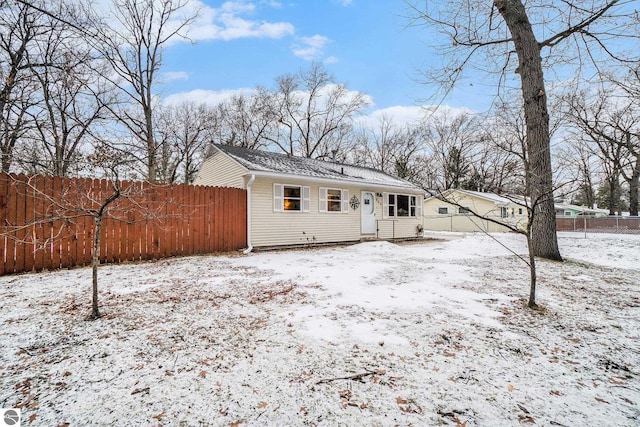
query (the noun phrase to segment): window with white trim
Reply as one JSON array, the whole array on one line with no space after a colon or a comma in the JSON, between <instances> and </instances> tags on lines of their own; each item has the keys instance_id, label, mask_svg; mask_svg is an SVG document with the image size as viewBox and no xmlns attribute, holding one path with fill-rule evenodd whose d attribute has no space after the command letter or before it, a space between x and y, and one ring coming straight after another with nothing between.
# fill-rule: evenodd
<instances>
[{"instance_id":1,"label":"window with white trim","mask_svg":"<svg viewBox=\"0 0 640 427\"><path fill-rule=\"evenodd\" d=\"M509 215L508 208L506 207L501 207L500 210L500 214L501 218L507 218Z\"/></svg>"},{"instance_id":2,"label":"window with white trim","mask_svg":"<svg viewBox=\"0 0 640 427\"><path fill-rule=\"evenodd\" d=\"M439 207L438 210L438 214L443 215L448 215L449 213L449 208L447 207Z\"/></svg>"},{"instance_id":3,"label":"window with white trim","mask_svg":"<svg viewBox=\"0 0 640 427\"><path fill-rule=\"evenodd\" d=\"M349 209L349 195L348 190L331 188L327 188L319 187L319 212L325 212L348 213Z\"/></svg>"},{"instance_id":4,"label":"window with white trim","mask_svg":"<svg viewBox=\"0 0 640 427\"><path fill-rule=\"evenodd\" d=\"M274 204L274 212L309 212L310 198L310 187L306 186L283 184L274 184L273 196Z\"/></svg>"},{"instance_id":5,"label":"window with white trim","mask_svg":"<svg viewBox=\"0 0 640 427\"><path fill-rule=\"evenodd\" d=\"M383 217L416 217L421 216L421 208L417 202L418 200L418 196L388 193L383 193Z\"/></svg>"},{"instance_id":6,"label":"window with white trim","mask_svg":"<svg viewBox=\"0 0 640 427\"><path fill-rule=\"evenodd\" d=\"M459 209L459 214L462 215L467 215L471 214L470 209L465 207L460 206Z\"/></svg>"},{"instance_id":7,"label":"window with white trim","mask_svg":"<svg viewBox=\"0 0 640 427\"><path fill-rule=\"evenodd\" d=\"M394 194L385 194L386 206L385 210L386 216L391 217L395 217L396 215L396 195Z\"/></svg>"}]
</instances>

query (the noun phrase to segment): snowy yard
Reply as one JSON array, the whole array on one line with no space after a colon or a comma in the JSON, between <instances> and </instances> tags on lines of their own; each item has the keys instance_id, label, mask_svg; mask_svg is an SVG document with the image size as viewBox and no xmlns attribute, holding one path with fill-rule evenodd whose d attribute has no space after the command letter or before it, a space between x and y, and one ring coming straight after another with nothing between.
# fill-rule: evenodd
<instances>
[{"instance_id":1,"label":"snowy yard","mask_svg":"<svg viewBox=\"0 0 640 427\"><path fill-rule=\"evenodd\" d=\"M102 319L92 322L84 320L89 311L91 269L0 277L0 407L22 407L23 425L46 426L72 425L259 426L343 425L486 426L540 425L551 426L640 426L640 236L561 234L559 240L566 263L539 261L539 311L527 309L528 268L488 236L436 234L441 240L398 245L386 242L373 242L341 247L256 253L246 256L194 257L100 268ZM524 240L517 235L497 234L498 240L524 254Z\"/></svg>"}]
</instances>

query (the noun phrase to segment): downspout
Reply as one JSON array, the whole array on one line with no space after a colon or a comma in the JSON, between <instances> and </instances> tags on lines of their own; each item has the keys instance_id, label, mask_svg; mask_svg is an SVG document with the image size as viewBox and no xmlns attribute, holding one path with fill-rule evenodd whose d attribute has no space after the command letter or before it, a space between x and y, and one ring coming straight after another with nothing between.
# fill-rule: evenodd
<instances>
[{"instance_id":1,"label":"downspout","mask_svg":"<svg viewBox=\"0 0 640 427\"><path fill-rule=\"evenodd\" d=\"M242 253L246 255L252 251L253 247L251 243L251 186L255 179L255 174L252 174L246 186L247 194L247 241L248 247Z\"/></svg>"}]
</instances>

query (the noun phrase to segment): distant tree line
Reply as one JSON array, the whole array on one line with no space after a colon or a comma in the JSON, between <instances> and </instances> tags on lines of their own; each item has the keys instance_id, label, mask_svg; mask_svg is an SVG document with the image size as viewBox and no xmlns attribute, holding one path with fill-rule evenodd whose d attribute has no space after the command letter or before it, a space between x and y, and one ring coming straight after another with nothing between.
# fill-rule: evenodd
<instances>
[{"instance_id":1,"label":"distant tree line","mask_svg":"<svg viewBox=\"0 0 640 427\"><path fill-rule=\"evenodd\" d=\"M275 77L272 85L236 94L215 105L190 101L168 105L159 97L162 81L163 52L168 42L185 36L197 12L187 16L184 0L113 0L108 12L100 14L78 0L53 3L38 0L0 3L0 153L2 171L68 176L95 173L95 152L122 153L128 174L153 182L192 182L212 143L226 144L373 167L409 180L433 192L456 188L503 193L526 193L527 133L522 104L514 93L504 92L489 115L450 109L425 109L423 118L408 123L384 114L373 119L364 115L371 103L367 94L349 89L317 62L300 71ZM622 73L602 72L600 82L577 91L548 93L554 157L555 191L576 203L607 208L613 213L627 210L637 216L640 173L640 68L631 62Z\"/></svg>"}]
</instances>

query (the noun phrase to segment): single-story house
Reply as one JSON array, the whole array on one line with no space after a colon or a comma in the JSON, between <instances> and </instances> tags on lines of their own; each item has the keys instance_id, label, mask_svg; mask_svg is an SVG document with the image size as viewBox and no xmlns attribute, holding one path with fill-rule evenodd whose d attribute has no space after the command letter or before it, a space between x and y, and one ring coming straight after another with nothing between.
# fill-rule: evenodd
<instances>
[{"instance_id":1,"label":"single-story house","mask_svg":"<svg viewBox=\"0 0 640 427\"><path fill-rule=\"evenodd\" d=\"M323 243L353 242L369 239L401 239L415 237L422 231L422 207L424 190L405 180L394 177L375 169L245 148L225 145L214 145L213 154L204 161L193 184L200 185L243 188L247 190L247 239L248 251L255 247L271 247Z\"/></svg>"},{"instance_id":2,"label":"single-story house","mask_svg":"<svg viewBox=\"0 0 640 427\"><path fill-rule=\"evenodd\" d=\"M576 205L564 203L555 203L555 209L557 218L573 218L586 216L591 217L600 217L609 215L609 210L597 208L598 207L590 208L583 206Z\"/></svg>"},{"instance_id":3,"label":"single-story house","mask_svg":"<svg viewBox=\"0 0 640 427\"><path fill-rule=\"evenodd\" d=\"M495 194L468 190L450 189L424 200L424 230L441 231L472 232L478 231L495 232L502 232L511 231L508 227L474 216L472 212L484 217L493 219L525 230L528 218L527 207L520 201L525 199L521 197L506 197Z\"/></svg>"}]
</instances>

